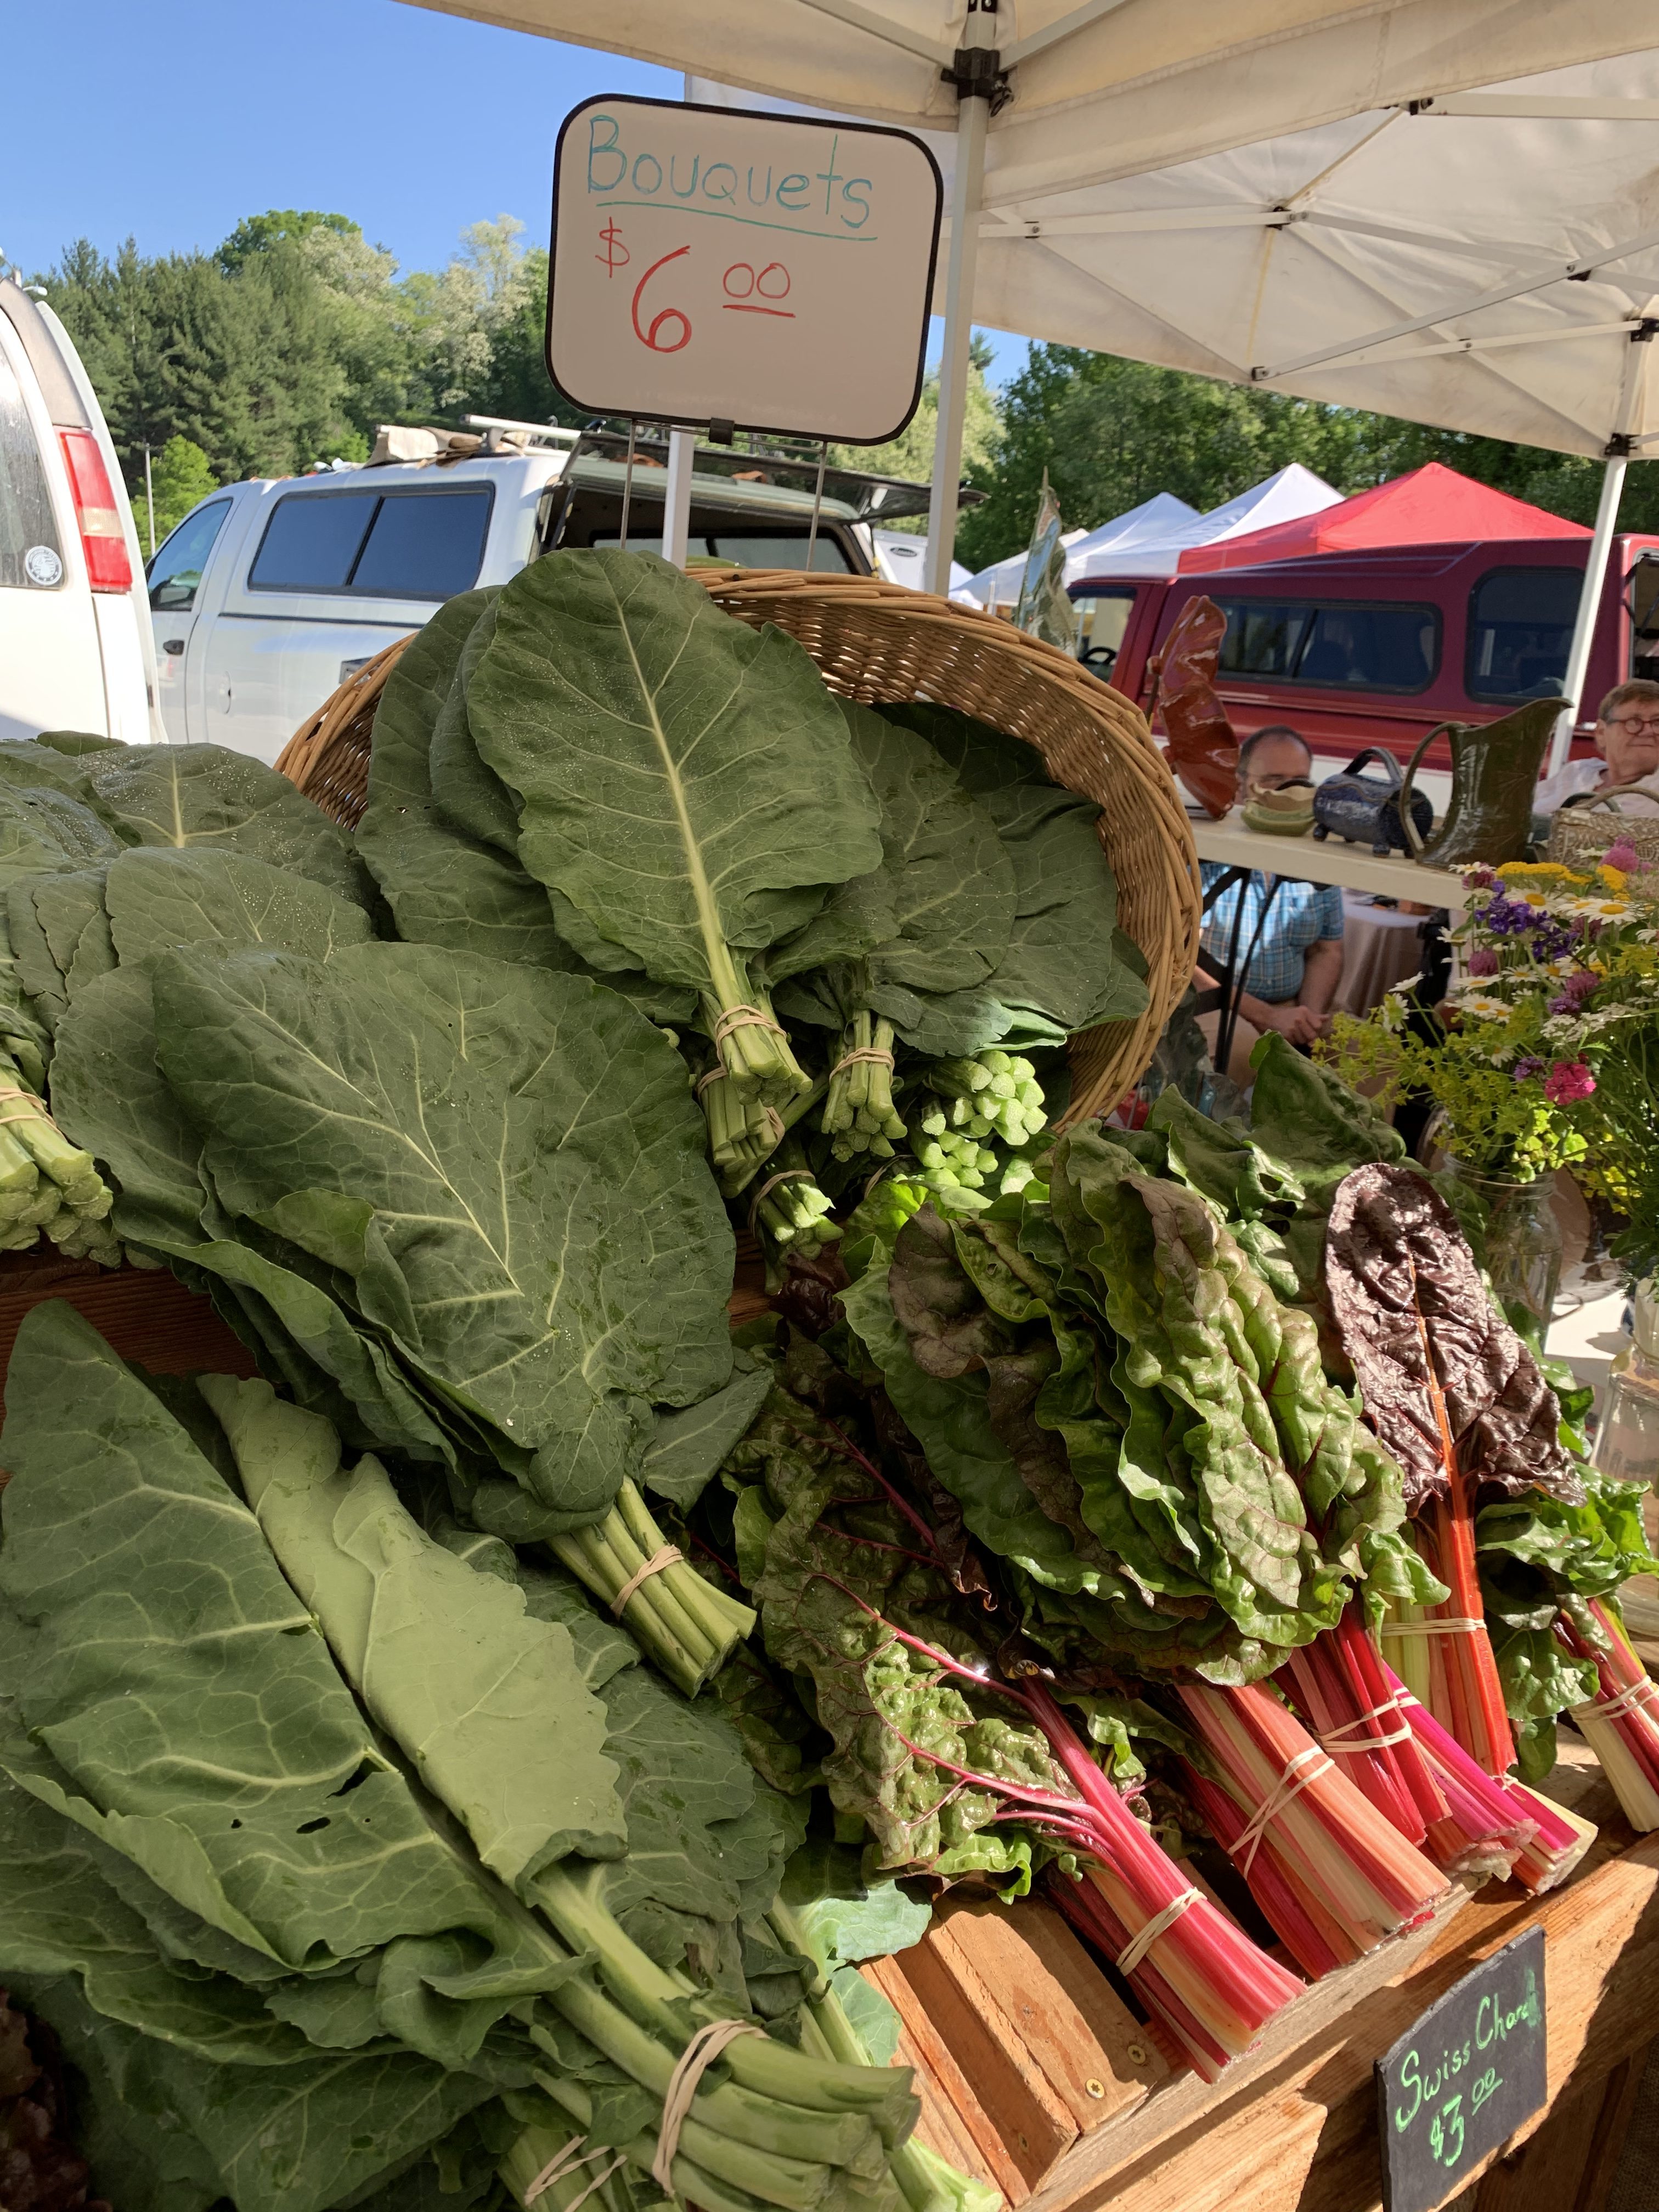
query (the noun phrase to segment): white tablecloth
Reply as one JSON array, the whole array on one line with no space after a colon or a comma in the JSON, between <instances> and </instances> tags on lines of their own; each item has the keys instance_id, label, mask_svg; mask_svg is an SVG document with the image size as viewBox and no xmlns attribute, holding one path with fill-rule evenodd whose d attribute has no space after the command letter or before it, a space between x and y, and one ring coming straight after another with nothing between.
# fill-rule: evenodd
<instances>
[{"instance_id":1,"label":"white tablecloth","mask_svg":"<svg viewBox=\"0 0 1659 2212\"><path fill-rule=\"evenodd\" d=\"M1342 978L1334 1003L1337 1008L1359 1016L1378 1004L1393 986L1418 973L1422 966L1423 945L1418 932L1424 917L1374 905L1364 894L1344 890L1344 963Z\"/></svg>"}]
</instances>

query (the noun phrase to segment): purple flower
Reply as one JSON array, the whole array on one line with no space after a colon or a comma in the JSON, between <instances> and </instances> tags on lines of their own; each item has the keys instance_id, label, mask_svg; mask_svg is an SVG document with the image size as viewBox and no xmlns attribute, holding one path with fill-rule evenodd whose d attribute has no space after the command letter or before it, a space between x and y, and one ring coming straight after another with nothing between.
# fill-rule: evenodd
<instances>
[{"instance_id":1,"label":"purple flower","mask_svg":"<svg viewBox=\"0 0 1659 2212\"><path fill-rule=\"evenodd\" d=\"M1644 865L1634 845L1627 839L1620 838L1608 848L1603 857L1603 864L1626 873L1640 872Z\"/></svg>"},{"instance_id":2,"label":"purple flower","mask_svg":"<svg viewBox=\"0 0 1659 2212\"><path fill-rule=\"evenodd\" d=\"M1602 978L1592 969L1578 969L1565 980L1560 994L1549 1002L1549 1012L1553 1015L1575 1015L1581 1012L1584 1002L1594 994Z\"/></svg>"},{"instance_id":3,"label":"purple flower","mask_svg":"<svg viewBox=\"0 0 1659 2212\"><path fill-rule=\"evenodd\" d=\"M1477 947L1471 951L1468 959L1468 971L1473 976L1489 977L1499 973L1499 963L1496 952L1488 947Z\"/></svg>"},{"instance_id":4,"label":"purple flower","mask_svg":"<svg viewBox=\"0 0 1659 2212\"><path fill-rule=\"evenodd\" d=\"M1593 1094L1596 1087L1595 1078L1589 1066L1582 1061L1557 1061L1544 1085L1546 1097L1552 1104L1559 1107L1579 1102Z\"/></svg>"},{"instance_id":5,"label":"purple flower","mask_svg":"<svg viewBox=\"0 0 1659 2212\"><path fill-rule=\"evenodd\" d=\"M1513 1073L1515 1079L1518 1082L1531 1079L1542 1073L1547 1064L1543 1060L1536 1058L1523 1058L1516 1062Z\"/></svg>"}]
</instances>

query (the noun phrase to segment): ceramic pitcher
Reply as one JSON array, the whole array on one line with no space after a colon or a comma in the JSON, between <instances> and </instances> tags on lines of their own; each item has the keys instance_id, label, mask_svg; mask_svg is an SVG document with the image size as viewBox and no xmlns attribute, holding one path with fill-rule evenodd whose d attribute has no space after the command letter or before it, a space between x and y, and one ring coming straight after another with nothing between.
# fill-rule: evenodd
<instances>
[{"instance_id":1,"label":"ceramic pitcher","mask_svg":"<svg viewBox=\"0 0 1659 2212\"><path fill-rule=\"evenodd\" d=\"M1488 726L1444 723L1421 739L1407 766L1402 782L1401 810L1413 859L1427 866L1453 869L1478 863L1498 864L1523 857L1528 842L1540 767L1565 702L1553 697L1534 701ZM1451 797L1437 832L1425 842L1417 828L1408 803L1415 771L1428 745L1443 732L1449 738L1453 758Z\"/></svg>"}]
</instances>

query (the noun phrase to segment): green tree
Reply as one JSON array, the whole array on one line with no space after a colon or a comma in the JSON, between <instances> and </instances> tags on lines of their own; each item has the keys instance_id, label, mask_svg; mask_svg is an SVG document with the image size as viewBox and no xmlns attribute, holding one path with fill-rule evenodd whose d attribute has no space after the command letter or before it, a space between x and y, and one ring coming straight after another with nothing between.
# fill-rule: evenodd
<instances>
[{"instance_id":1,"label":"green tree","mask_svg":"<svg viewBox=\"0 0 1659 2212\"><path fill-rule=\"evenodd\" d=\"M939 379L936 369L925 378L917 411L899 437L880 447L832 445L830 457L834 465L926 483L931 480L937 437ZM986 380L993 351L982 334L975 333L971 340L963 450L963 477L975 483L994 467L1002 428L996 397ZM926 515L896 520L891 528L923 534L928 526Z\"/></svg>"},{"instance_id":2,"label":"green tree","mask_svg":"<svg viewBox=\"0 0 1659 2212\"><path fill-rule=\"evenodd\" d=\"M301 241L319 232L343 238L361 237L361 228L343 215L317 210L274 210L243 220L221 245L216 257L227 273L234 273L254 254L265 252L282 241Z\"/></svg>"},{"instance_id":3,"label":"green tree","mask_svg":"<svg viewBox=\"0 0 1659 2212\"><path fill-rule=\"evenodd\" d=\"M198 502L218 488L219 483L202 447L185 437L173 435L152 459L151 490L154 497L155 544L159 544ZM141 538L147 536L147 508L142 474L131 489L135 514L138 517Z\"/></svg>"}]
</instances>

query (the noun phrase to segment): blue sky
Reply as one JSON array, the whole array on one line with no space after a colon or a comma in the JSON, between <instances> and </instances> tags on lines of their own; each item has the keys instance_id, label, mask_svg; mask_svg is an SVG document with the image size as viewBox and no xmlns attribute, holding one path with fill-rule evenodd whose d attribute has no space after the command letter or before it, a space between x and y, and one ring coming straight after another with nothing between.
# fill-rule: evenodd
<instances>
[{"instance_id":1,"label":"blue sky","mask_svg":"<svg viewBox=\"0 0 1659 2212\"><path fill-rule=\"evenodd\" d=\"M163 7L124 0L73 0L72 7L9 10L5 45L9 104L0 189L0 252L29 272L46 266L78 234L110 253L131 234L147 254L214 246L246 216L275 206L343 211L408 267L441 266L466 223L507 212L520 218L531 240L546 242L552 149L561 118L579 100L605 90L678 98L681 79L663 70L384 0L173 0ZM998 382L1021 365L1025 342L994 335Z\"/></svg>"}]
</instances>

